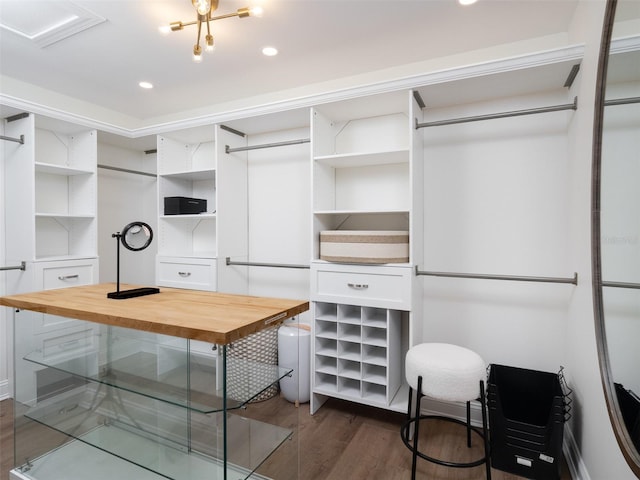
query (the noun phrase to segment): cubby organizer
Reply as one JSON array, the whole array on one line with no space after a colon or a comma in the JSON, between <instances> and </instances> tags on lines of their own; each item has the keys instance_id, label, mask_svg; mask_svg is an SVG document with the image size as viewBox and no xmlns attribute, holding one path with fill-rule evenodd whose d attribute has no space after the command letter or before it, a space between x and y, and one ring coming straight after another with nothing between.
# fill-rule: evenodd
<instances>
[{"instance_id":1,"label":"cubby organizer","mask_svg":"<svg viewBox=\"0 0 640 480\"><path fill-rule=\"evenodd\" d=\"M396 310L331 303L318 302L314 303L315 352L315 392L350 400L355 400L373 405L388 407L391 403L400 386L401 380L401 356L400 352L402 323L402 312Z\"/></svg>"}]
</instances>

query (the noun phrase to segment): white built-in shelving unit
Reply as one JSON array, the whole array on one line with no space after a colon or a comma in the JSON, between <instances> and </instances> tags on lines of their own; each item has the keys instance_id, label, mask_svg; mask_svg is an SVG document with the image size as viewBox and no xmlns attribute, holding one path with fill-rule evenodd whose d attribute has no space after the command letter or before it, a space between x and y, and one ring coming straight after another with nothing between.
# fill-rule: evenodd
<instances>
[{"instance_id":1,"label":"white built-in shelving unit","mask_svg":"<svg viewBox=\"0 0 640 480\"><path fill-rule=\"evenodd\" d=\"M158 231L158 252L156 270L156 283L162 286L216 291L217 287L216 265L217 251L216 180L217 174L215 144L215 130L211 126L158 136L158 210L159 214ZM164 202L166 197L184 197L206 200L206 212L194 214L165 215Z\"/></svg>"},{"instance_id":2,"label":"white built-in shelving unit","mask_svg":"<svg viewBox=\"0 0 640 480\"><path fill-rule=\"evenodd\" d=\"M33 114L18 114L5 119L4 131L9 136L24 139L24 143L3 142L5 175L6 227L6 260L11 265L24 264L24 270L7 271L7 294L54 289L94 283L98 280L97 236L97 131L86 127ZM27 311L24 317L30 328L17 331L15 356L38 349L48 355L71 354L84 349L85 328L67 318ZM37 388L41 391L54 387L37 381L43 366L34 364L20 385L20 394L35 399Z\"/></svg>"},{"instance_id":3,"label":"white built-in shelving unit","mask_svg":"<svg viewBox=\"0 0 640 480\"><path fill-rule=\"evenodd\" d=\"M406 400L406 389L402 389L402 354L414 337L418 337L419 322L415 321L419 307L413 301L414 277L412 267L416 261L416 244L420 244L421 203L418 185L422 180L422 164L416 161L420 154L413 131L415 118L421 118L420 110L409 90L381 95L357 98L312 108L312 214L313 218L311 278L311 294L314 337L311 411L316 411L329 395L380 407L401 410ZM373 265L332 263L321 260L320 232L328 230L409 231L410 261L400 264Z\"/></svg>"}]
</instances>

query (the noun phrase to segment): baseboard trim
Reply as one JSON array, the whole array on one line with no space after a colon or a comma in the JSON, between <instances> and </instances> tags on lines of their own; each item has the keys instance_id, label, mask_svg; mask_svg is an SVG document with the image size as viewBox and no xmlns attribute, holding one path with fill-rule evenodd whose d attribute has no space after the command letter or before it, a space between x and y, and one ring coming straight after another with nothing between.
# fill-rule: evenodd
<instances>
[{"instance_id":1,"label":"baseboard trim","mask_svg":"<svg viewBox=\"0 0 640 480\"><path fill-rule=\"evenodd\" d=\"M572 480L591 480L585 464L583 460L571 429L566 424L565 426L563 440L563 452Z\"/></svg>"},{"instance_id":2,"label":"baseboard trim","mask_svg":"<svg viewBox=\"0 0 640 480\"><path fill-rule=\"evenodd\" d=\"M457 402L447 402L423 397L421 408L421 413L425 415L441 415L457 419L462 421L466 421L466 404ZM471 402L471 422L473 426L482 427L482 422L481 407L480 402Z\"/></svg>"},{"instance_id":3,"label":"baseboard trim","mask_svg":"<svg viewBox=\"0 0 640 480\"><path fill-rule=\"evenodd\" d=\"M0 381L0 401L3 400L10 398L9 384L8 380L2 380L4 381Z\"/></svg>"}]
</instances>

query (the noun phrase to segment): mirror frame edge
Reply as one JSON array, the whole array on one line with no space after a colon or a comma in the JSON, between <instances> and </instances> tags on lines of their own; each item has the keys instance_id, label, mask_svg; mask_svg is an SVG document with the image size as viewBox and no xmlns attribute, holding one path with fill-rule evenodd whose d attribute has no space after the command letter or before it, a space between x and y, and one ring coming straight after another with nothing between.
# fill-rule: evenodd
<instances>
[{"instance_id":1,"label":"mirror frame edge","mask_svg":"<svg viewBox=\"0 0 640 480\"><path fill-rule=\"evenodd\" d=\"M592 226L591 231L593 298L596 339L601 380L609 418L618 444L627 463L635 475L640 479L640 454L635 447L629 435L623 419L615 393L614 381L611 373L606 336L603 301L600 228L601 170L603 125L608 61L615 15L617 0L608 0L605 11L598 64L594 116L592 179Z\"/></svg>"}]
</instances>

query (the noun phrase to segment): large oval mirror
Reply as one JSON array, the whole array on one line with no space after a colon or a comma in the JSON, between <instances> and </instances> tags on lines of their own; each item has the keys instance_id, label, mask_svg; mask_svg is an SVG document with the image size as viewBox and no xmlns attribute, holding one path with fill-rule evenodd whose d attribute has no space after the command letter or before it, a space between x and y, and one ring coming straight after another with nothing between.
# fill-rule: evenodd
<instances>
[{"instance_id":1,"label":"large oval mirror","mask_svg":"<svg viewBox=\"0 0 640 480\"><path fill-rule=\"evenodd\" d=\"M608 0L599 67L594 143L592 240L593 254L594 295L600 366L609 413L616 437L624 456L634 473L640 478L640 337L640 2L636 0Z\"/></svg>"}]
</instances>

